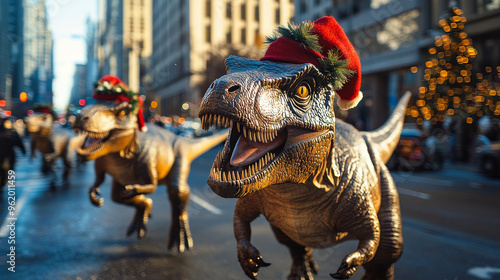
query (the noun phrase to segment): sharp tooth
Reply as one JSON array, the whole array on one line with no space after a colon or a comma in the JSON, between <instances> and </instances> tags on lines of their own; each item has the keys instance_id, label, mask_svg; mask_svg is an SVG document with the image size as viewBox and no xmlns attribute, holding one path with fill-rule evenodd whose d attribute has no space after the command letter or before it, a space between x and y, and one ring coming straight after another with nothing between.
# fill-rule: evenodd
<instances>
[{"instance_id":1,"label":"sharp tooth","mask_svg":"<svg viewBox=\"0 0 500 280\"><path fill-rule=\"evenodd\" d=\"M246 178L248 177L248 171L246 168L243 172L243 177Z\"/></svg>"},{"instance_id":2,"label":"sharp tooth","mask_svg":"<svg viewBox=\"0 0 500 280\"><path fill-rule=\"evenodd\" d=\"M226 178L226 174L223 170L222 173L223 177L222 175L223 179L223 181L227 181Z\"/></svg>"},{"instance_id":3,"label":"sharp tooth","mask_svg":"<svg viewBox=\"0 0 500 280\"><path fill-rule=\"evenodd\" d=\"M243 126L243 134L245 138L247 137L247 133L246 128L247 127Z\"/></svg>"},{"instance_id":4,"label":"sharp tooth","mask_svg":"<svg viewBox=\"0 0 500 280\"><path fill-rule=\"evenodd\" d=\"M253 141L253 137L252 130L249 129L248 132L249 138L252 142Z\"/></svg>"},{"instance_id":5,"label":"sharp tooth","mask_svg":"<svg viewBox=\"0 0 500 280\"><path fill-rule=\"evenodd\" d=\"M237 129L238 133L241 133L241 129L240 124L241 123L237 122Z\"/></svg>"},{"instance_id":6,"label":"sharp tooth","mask_svg":"<svg viewBox=\"0 0 500 280\"><path fill-rule=\"evenodd\" d=\"M259 142L263 142L262 139L261 132L257 132L257 137Z\"/></svg>"},{"instance_id":7,"label":"sharp tooth","mask_svg":"<svg viewBox=\"0 0 500 280\"><path fill-rule=\"evenodd\" d=\"M262 157L258 162L258 170L261 170L262 168Z\"/></svg>"},{"instance_id":8,"label":"sharp tooth","mask_svg":"<svg viewBox=\"0 0 500 280\"><path fill-rule=\"evenodd\" d=\"M229 127L232 129L233 125L233 121L231 118Z\"/></svg>"},{"instance_id":9,"label":"sharp tooth","mask_svg":"<svg viewBox=\"0 0 500 280\"><path fill-rule=\"evenodd\" d=\"M238 171L236 171L237 180L240 180L240 172Z\"/></svg>"},{"instance_id":10,"label":"sharp tooth","mask_svg":"<svg viewBox=\"0 0 500 280\"><path fill-rule=\"evenodd\" d=\"M232 173L232 180L236 180L236 175L234 171L230 172ZM237 173L237 172L236 171L236 173Z\"/></svg>"},{"instance_id":11,"label":"sharp tooth","mask_svg":"<svg viewBox=\"0 0 500 280\"><path fill-rule=\"evenodd\" d=\"M208 118L207 120L209 125L210 125L214 124L212 122L212 115L210 114L209 113Z\"/></svg>"},{"instance_id":12,"label":"sharp tooth","mask_svg":"<svg viewBox=\"0 0 500 280\"><path fill-rule=\"evenodd\" d=\"M232 179L231 172L226 173L228 174L227 177L228 181L232 181Z\"/></svg>"}]
</instances>

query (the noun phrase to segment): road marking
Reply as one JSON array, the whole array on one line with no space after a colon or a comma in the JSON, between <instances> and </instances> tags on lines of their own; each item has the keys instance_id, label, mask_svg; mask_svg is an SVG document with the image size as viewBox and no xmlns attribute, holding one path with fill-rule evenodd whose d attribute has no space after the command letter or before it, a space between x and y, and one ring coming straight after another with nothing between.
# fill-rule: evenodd
<instances>
[{"instance_id":1,"label":"road marking","mask_svg":"<svg viewBox=\"0 0 500 280\"><path fill-rule=\"evenodd\" d=\"M425 193L420 192L411 190L409 189L398 187L397 189L400 194L408 195L411 196L419 198L426 200L430 199L430 195Z\"/></svg>"},{"instance_id":2,"label":"road marking","mask_svg":"<svg viewBox=\"0 0 500 280\"><path fill-rule=\"evenodd\" d=\"M195 203L204 208L208 211L216 215L220 215L224 212L222 210L211 204L205 200L200 197L195 195L196 194L191 193L190 195L190 199Z\"/></svg>"},{"instance_id":3,"label":"road marking","mask_svg":"<svg viewBox=\"0 0 500 280\"><path fill-rule=\"evenodd\" d=\"M15 218L17 219L20 215L19 215L25 204L31 188L24 190L22 197L21 195L21 197L17 202L15 205L15 214L16 214ZM7 237L10 231L10 229L7 225L9 212L7 212L4 220L1 226L0 231L0 237Z\"/></svg>"},{"instance_id":4,"label":"road marking","mask_svg":"<svg viewBox=\"0 0 500 280\"><path fill-rule=\"evenodd\" d=\"M490 274L500 274L500 268L490 267L473 267L468 270L468 274L469 274L478 278L483 279L492 279L492 275Z\"/></svg>"}]
</instances>

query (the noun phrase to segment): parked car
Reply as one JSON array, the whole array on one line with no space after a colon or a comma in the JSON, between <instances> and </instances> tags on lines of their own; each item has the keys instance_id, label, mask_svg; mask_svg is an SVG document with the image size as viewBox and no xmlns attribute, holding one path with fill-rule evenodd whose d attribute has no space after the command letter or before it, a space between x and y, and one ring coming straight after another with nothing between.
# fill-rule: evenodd
<instances>
[{"instance_id":1,"label":"parked car","mask_svg":"<svg viewBox=\"0 0 500 280\"><path fill-rule=\"evenodd\" d=\"M479 162L479 166L482 172L489 177L495 178L496 177L500 177L500 141L495 141L497 142L493 142L485 148L480 150L477 154L477 158Z\"/></svg>"},{"instance_id":2,"label":"parked car","mask_svg":"<svg viewBox=\"0 0 500 280\"><path fill-rule=\"evenodd\" d=\"M410 171L417 170L438 170L442 168L444 160L444 156L439 141L434 136L424 137L423 132L417 128L409 127L403 128L403 129L397 146L387 165L389 169L396 170Z\"/></svg>"}]
</instances>

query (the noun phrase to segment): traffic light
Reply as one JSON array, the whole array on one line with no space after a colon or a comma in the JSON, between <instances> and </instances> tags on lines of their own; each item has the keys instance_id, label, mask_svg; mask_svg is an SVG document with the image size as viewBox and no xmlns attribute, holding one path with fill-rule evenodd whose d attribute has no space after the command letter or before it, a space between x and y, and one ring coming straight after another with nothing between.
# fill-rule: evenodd
<instances>
[{"instance_id":1,"label":"traffic light","mask_svg":"<svg viewBox=\"0 0 500 280\"><path fill-rule=\"evenodd\" d=\"M19 98L21 102L26 102L28 99L26 92L21 92Z\"/></svg>"}]
</instances>

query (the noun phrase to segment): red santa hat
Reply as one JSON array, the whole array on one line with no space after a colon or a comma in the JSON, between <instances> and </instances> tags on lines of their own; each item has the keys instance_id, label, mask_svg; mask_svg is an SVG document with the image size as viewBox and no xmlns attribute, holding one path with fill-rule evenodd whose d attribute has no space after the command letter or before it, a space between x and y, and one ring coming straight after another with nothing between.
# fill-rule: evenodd
<instances>
[{"instance_id":1,"label":"red santa hat","mask_svg":"<svg viewBox=\"0 0 500 280\"><path fill-rule=\"evenodd\" d=\"M300 64L305 63L310 63L316 66L327 78L340 99L338 102L339 107L343 109L349 109L355 107L362 98L362 94L360 90L361 80L361 63L358 55L341 27L333 17L325 16L313 22L304 22L298 25L289 24L287 28L283 26L279 27L276 34L268 38L269 46L264 56L259 60L267 60L279 62L294 63Z\"/></svg>"},{"instance_id":2,"label":"red santa hat","mask_svg":"<svg viewBox=\"0 0 500 280\"><path fill-rule=\"evenodd\" d=\"M54 121L58 119L57 115L52 106L48 104L42 103L36 103L35 105L34 103L33 110L34 112L48 114L52 116Z\"/></svg>"},{"instance_id":3,"label":"red santa hat","mask_svg":"<svg viewBox=\"0 0 500 280\"><path fill-rule=\"evenodd\" d=\"M140 131L146 131L147 129L144 122L142 106L143 106L143 102L139 96L128 88L128 86L117 77L112 75L106 75L99 79L96 84L93 95L93 98L99 100L115 101L118 104L123 102L127 102L132 104L132 111L137 113L137 117L138 127Z\"/></svg>"}]
</instances>

